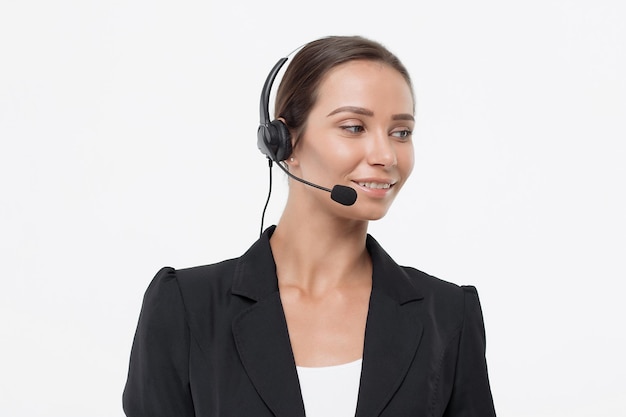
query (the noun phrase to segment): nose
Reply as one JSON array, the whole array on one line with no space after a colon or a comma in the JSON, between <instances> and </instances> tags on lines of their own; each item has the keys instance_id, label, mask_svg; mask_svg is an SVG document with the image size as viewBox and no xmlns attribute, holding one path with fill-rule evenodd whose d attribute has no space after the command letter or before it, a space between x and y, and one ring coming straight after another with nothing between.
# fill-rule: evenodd
<instances>
[{"instance_id":1,"label":"nose","mask_svg":"<svg viewBox=\"0 0 626 417\"><path fill-rule=\"evenodd\" d=\"M397 157L396 152L392 138L391 139L386 131L380 131L373 135L371 139L368 155L368 163L371 165L376 165L386 167L397 166Z\"/></svg>"}]
</instances>

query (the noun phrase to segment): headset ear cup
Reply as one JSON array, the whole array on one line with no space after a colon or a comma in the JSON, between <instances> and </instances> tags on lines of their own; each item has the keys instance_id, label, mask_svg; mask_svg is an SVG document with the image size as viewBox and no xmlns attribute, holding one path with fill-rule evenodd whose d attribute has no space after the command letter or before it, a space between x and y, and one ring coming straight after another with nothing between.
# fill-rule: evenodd
<instances>
[{"instance_id":1,"label":"headset ear cup","mask_svg":"<svg viewBox=\"0 0 626 417\"><path fill-rule=\"evenodd\" d=\"M269 124L275 129L270 129L273 135L275 135L273 143L277 143L278 146L275 153L276 157L276 161L281 161L286 160L290 156L292 152L292 148L291 135L289 130L287 126L280 120L276 119Z\"/></svg>"}]
</instances>

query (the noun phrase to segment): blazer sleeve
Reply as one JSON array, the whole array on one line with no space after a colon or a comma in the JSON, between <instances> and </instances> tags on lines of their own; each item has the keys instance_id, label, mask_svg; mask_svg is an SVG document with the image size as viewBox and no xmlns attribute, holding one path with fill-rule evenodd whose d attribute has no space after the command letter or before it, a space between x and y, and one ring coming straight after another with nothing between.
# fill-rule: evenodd
<instances>
[{"instance_id":1,"label":"blazer sleeve","mask_svg":"<svg viewBox=\"0 0 626 417\"><path fill-rule=\"evenodd\" d=\"M476 288L472 286L463 286L464 296L464 315L458 351L457 363L451 397L443 417L491 417L496 416L489 381L485 354L486 342L482 311Z\"/></svg>"},{"instance_id":2,"label":"blazer sleeve","mask_svg":"<svg viewBox=\"0 0 626 417\"><path fill-rule=\"evenodd\" d=\"M189 343L190 335L185 316L183 301L174 268L163 268L156 275L146 290L131 352L128 376L123 395L123 410L128 417L191 417L195 416L189 383Z\"/></svg>"}]
</instances>

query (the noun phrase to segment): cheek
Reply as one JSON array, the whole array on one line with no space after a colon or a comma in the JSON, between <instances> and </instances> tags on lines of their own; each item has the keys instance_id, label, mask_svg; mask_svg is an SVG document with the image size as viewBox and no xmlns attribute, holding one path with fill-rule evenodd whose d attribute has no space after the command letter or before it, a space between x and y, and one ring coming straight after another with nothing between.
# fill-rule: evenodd
<instances>
[{"instance_id":1,"label":"cheek","mask_svg":"<svg viewBox=\"0 0 626 417\"><path fill-rule=\"evenodd\" d=\"M398 160L398 164L400 168L405 179L409 177L413 169L414 165L414 151L413 146L410 142L406 146L401 149L397 156Z\"/></svg>"},{"instance_id":2,"label":"cheek","mask_svg":"<svg viewBox=\"0 0 626 417\"><path fill-rule=\"evenodd\" d=\"M330 146L327 148L331 158L332 158L338 163L349 164L347 165L353 164L360 160L363 152L361 148L359 147L357 142L341 141L335 141L334 146Z\"/></svg>"},{"instance_id":3,"label":"cheek","mask_svg":"<svg viewBox=\"0 0 626 417\"><path fill-rule=\"evenodd\" d=\"M318 165L326 172L351 171L361 158L362 151L355 145L357 142L342 141L332 137L329 138L319 137L319 142L315 145L314 156Z\"/></svg>"}]
</instances>

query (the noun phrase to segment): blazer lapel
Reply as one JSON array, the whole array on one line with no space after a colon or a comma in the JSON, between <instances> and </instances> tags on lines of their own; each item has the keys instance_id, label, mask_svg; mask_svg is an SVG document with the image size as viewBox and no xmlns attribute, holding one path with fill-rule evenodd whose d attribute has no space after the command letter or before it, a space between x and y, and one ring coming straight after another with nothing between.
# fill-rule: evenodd
<instances>
[{"instance_id":1,"label":"blazer lapel","mask_svg":"<svg viewBox=\"0 0 626 417\"><path fill-rule=\"evenodd\" d=\"M417 319L418 315L419 302L423 297L411 283L405 273L384 251L372 237L368 235L368 249L372 258L373 268L373 286L366 328L363 363L356 417L378 416L400 386L414 358L420 342L423 329L421 322Z\"/></svg>"},{"instance_id":2,"label":"blazer lapel","mask_svg":"<svg viewBox=\"0 0 626 417\"><path fill-rule=\"evenodd\" d=\"M271 227L265 233L262 238L241 257L238 264L233 285L233 294L247 298L255 303L233 319L232 329L237 349L246 372L261 397L270 410L278 417L304 417L304 408L294 359L289 338L286 321L279 294L274 262L269 243L269 237L275 228Z\"/></svg>"},{"instance_id":3,"label":"blazer lapel","mask_svg":"<svg viewBox=\"0 0 626 417\"><path fill-rule=\"evenodd\" d=\"M264 234L239 260L235 274L232 290L234 295L249 299L252 305L233 320L232 329L238 352L248 376L268 408L278 417L304 417L304 408L296 368L278 288L275 265L268 240L274 228L270 227ZM393 261L372 237L368 235L367 245L373 264L373 285L366 327L363 362L356 417L371 417L379 415L398 389L414 358L421 339L422 325L418 319L419 300L423 298L419 292L410 282L404 270Z\"/></svg>"},{"instance_id":4,"label":"blazer lapel","mask_svg":"<svg viewBox=\"0 0 626 417\"><path fill-rule=\"evenodd\" d=\"M248 375L262 399L273 413L277 416L293 417L304 416L304 407L300 392L300 388L284 316L278 293L259 302L236 318L233 324L233 332L240 357Z\"/></svg>"}]
</instances>

